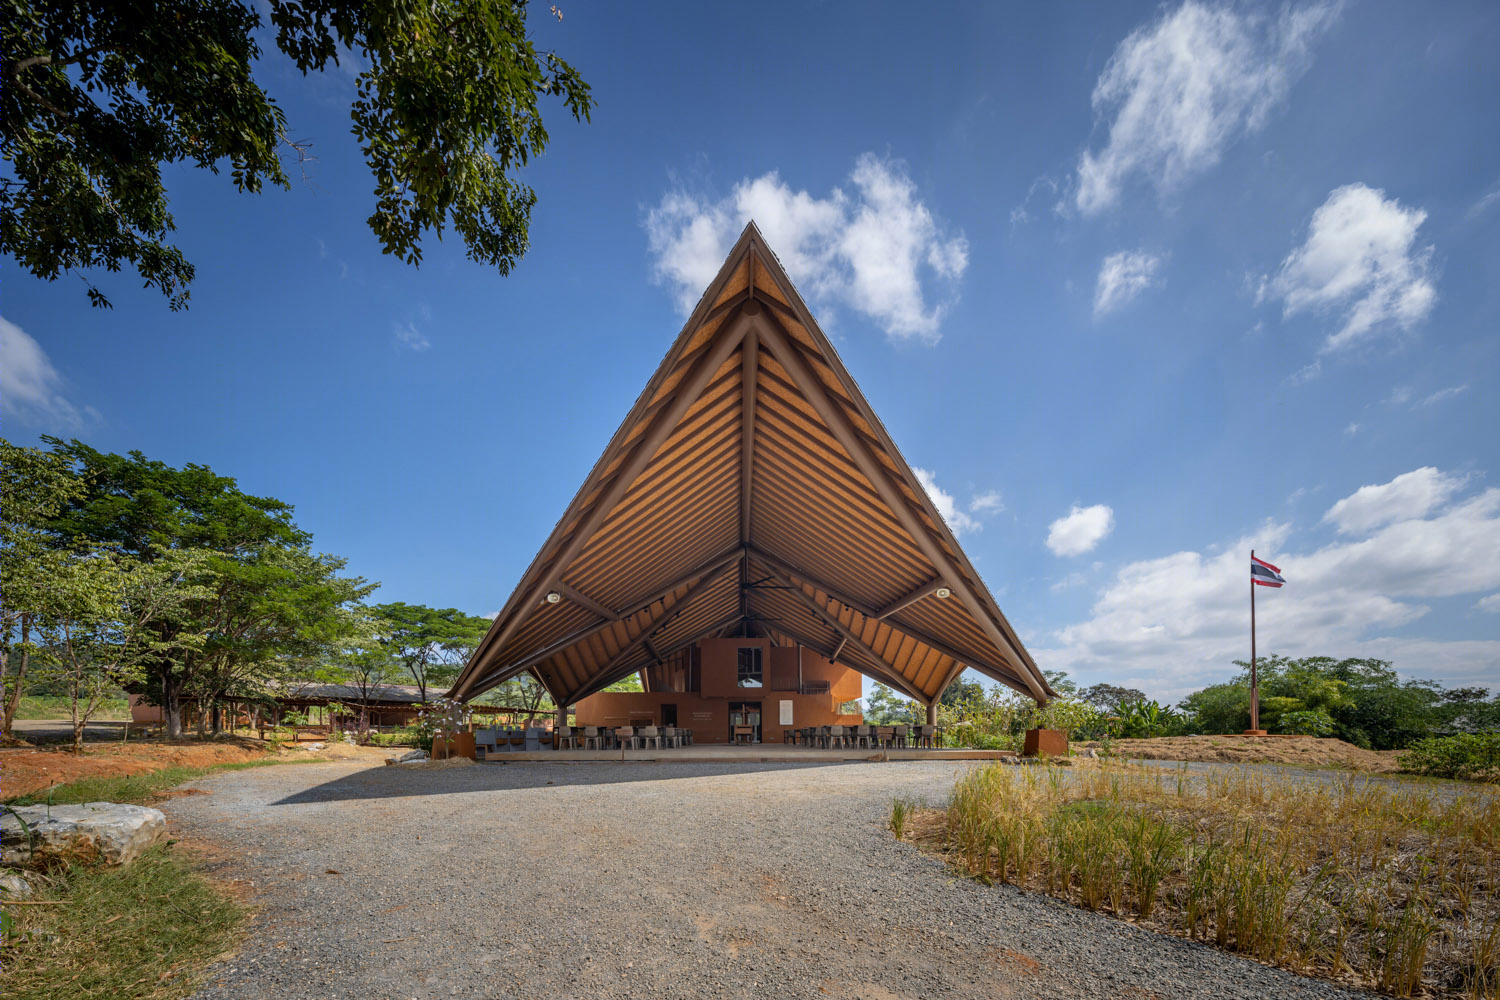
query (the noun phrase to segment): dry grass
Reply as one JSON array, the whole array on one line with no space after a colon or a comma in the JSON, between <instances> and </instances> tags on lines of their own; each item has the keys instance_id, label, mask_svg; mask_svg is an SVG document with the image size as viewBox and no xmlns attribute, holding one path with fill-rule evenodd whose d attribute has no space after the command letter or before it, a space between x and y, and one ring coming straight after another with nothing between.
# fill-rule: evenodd
<instances>
[{"instance_id":1,"label":"dry grass","mask_svg":"<svg viewBox=\"0 0 1500 1000\"><path fill-rule=\"evenodd\" d=\"M946 811L913 816L908 805L898 825L924 839L977 879L1016 884L1311 975L1364 985L1400 996L1500 998L1500 796L1488 789L1345 776L1328 783L1285 772L1240 768L1197 774L1112 763L1072 772L992 766L971 771L957 783Z\"/></svg>"}]
</instances>

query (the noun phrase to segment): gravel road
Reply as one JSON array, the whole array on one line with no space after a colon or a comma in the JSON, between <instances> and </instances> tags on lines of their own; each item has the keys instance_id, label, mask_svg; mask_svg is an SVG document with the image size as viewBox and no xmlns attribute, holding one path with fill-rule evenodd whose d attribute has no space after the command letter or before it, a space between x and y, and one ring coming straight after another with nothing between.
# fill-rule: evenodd
<instances>
[{"instance_id":1,"label":"gravel road","mask_svg":"<svg viewBox=\"0 0 1500 1000\"><path fill-rule=\"evenodd\" d=\"M890 804L897 794L942 801L966 763L903 762L843 764L517 764L432 770L339 763L245 770L192 783L209 793L164 802L176 835L206 846L219 878L248 880L259 910L236 957L214 968L198 997L279 1000L300 998L559 997L830 997L1241 998L1367 997L1006 887L987 887L959 877L885 831Z\"/></svg>"}]
</instances>

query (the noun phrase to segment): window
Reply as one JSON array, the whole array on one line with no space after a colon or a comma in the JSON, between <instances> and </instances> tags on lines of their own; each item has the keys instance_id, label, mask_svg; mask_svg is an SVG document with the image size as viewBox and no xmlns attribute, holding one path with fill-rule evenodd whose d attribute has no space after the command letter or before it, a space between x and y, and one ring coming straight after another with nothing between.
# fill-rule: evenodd
<instances>
[{"instance_id":1,"label":"window","mask_svg":"<svg viewBox=\"0 0 1500 1000\"><path fill-rule=\"evenodd\" d=\"M761 688L763 684L762 657L762 650L757 647L740 647L738 651L737 684L739 688Z\"/></svg>"}]
</instances>

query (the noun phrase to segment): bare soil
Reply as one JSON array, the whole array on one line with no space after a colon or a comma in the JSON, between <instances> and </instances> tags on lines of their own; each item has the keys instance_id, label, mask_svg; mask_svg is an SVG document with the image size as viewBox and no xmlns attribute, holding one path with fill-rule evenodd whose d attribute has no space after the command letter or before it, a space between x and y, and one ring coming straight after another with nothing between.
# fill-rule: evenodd
<instances>
[{"instance_id":1,"label":"bare soil","mask_svg":"<svg viewBox=\"0 0 1500 1000\"><path fill-rule=\"evenodd\" d=\"M210 740L187 739L175 741L152 739L105 745L87 743L82 753L75 754L70 747L21 747L0 749L0 801L42 791L50 787L93 777L110 777L146 773L176 766L202 767L275 758L296 760L308 757L325 760L382 759L390 750L334 744L315 752L306 745L275 750L259 740L228 736Z\"/></svg>"},{"instance_id":2,"label":"bare soil","mask_svg":"<svg viewBox=\"0 0 1500 1000\"><path fill-rule=\"evenodd\" d=\"M1376 773L1393 773L1400 770L1397 760L1399 752L1366 750L1334 738L1220 735L1116 740L1113 745L1114 751L1122 757L1155 760L1222 763L1264 763L1349 770Z\"/></svg>"}]
</instances>

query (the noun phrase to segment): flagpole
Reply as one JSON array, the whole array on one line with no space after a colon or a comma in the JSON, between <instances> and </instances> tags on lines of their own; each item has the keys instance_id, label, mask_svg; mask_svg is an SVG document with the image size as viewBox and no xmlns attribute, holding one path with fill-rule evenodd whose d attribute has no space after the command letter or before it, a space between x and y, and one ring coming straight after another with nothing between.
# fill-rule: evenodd
<instances>
[{"instance_id":1,"label":"flagpole","mask_svg":"<svg viewBox=\"0 0 1500 1000\"><path fill-rule=\"evenodd\" d=\"M1252 571L1250 583L1250 604L1252 633L1251 638L1252 652L1250 670L1251 677L1250 690L1250 732L1259 732L1258 713L1258 684L1256 658L1255 589L1255 579ZM1253 568L1255 556L1252 548L1251 555Z\"/></svg>"}]
</instances>

